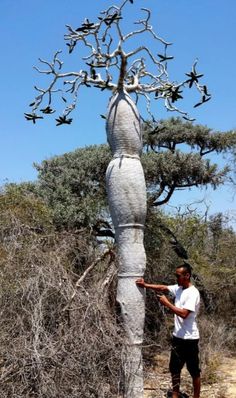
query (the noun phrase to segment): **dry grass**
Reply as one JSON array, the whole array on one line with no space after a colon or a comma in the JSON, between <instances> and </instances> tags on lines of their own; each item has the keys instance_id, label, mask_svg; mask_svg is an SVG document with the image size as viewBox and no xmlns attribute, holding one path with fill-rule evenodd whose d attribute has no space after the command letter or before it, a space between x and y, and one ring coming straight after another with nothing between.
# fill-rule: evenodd
<instances>
[{"instance_id":1,"label":"dry grass","mask_svg":"<svg viewBox=\"0 0 236 398\"><path fill-rule=\"evenodd\" d=\"M114 263L106 259L99 264L104 271L101 279L90 274L81 285L75 288L79 275L74 271L78 269L78 262L83 257L83 268L80 263L80 273L87 267L96 255L84 237L67 233L58 235L37 234L22 225L14 227L14 232L1 239L1 268L0 279L1 283L0 304L1 311L0 324L0 343L1 347L0 368L0 398L29 398L33 397L44 398L90 398L94 397L101 398L117 396L120 386L121 347L122 339L113 308L110 304L109 288L114 276Z\"/></svg>"},{"instance_id":2,"label":"dry grass","mask_svg":"<svg viewBox=\"0 0 236 398\"><path fill-rule=\"evenodd\" d=\"M112 255L95 262L101 254L94 244L94 237L84 230L73 232L56 232L50 220L50 216L40 203L28 201L22 204L23 199L17 197L14 203L10 200L0 206L0 341L1 348L0 359L0 398L114 398L122 393L122 357L123 333L117 321L115 305L116 269ZM213 314L212 319L204 315L200 317L202 368L203 382L207 384L216 382L218 365L222 355L235 345L235 328L230 330L224 322L215 319ZM168 313L160 307L156 298L152 294L147 301L145 356L145 373L155 366L155 356L157 352L169 350L169 339L173 326L173 315ZM91 271L83 278L85 270L90 267ZM97 263L96 268L90 265ZM167 376L162 374L161 379Z\"/></svg>"}]
</instances>

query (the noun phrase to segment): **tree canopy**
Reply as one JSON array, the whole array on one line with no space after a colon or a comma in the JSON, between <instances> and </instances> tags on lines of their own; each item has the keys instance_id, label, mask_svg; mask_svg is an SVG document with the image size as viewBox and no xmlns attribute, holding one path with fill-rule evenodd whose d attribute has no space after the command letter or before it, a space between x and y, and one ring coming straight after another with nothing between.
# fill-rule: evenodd
<instances>
[{"instance_id":1,"label":"tree canopy","mask_svg":"<svg viewBox=\"0 0 236 398\"><path fill-rule=\"evenodd\" d=\"M35 166L38 171L38 177L37 190L41 197L46 201L48 205L53 211L55 224L60 227L66 226L70 228L75 227L87 226L100 217L106 206L105 201L105 183L104 176L108 161L111 156L107 145L103 145L95 146L89 146L61 156L56 156L51 159L43 161L41 165L37 164Z\"/></svg>"},{"instance_id":2,"label":"tree canopy","mask_svg":"<svg viewBox=\"0 0 236 398\"><path fill-rule=\"evenodd\" d=\"M147 185L149 206L157 206L167 203L176 190L212 185L215 189L226 180L230 172L230 166L221 167L208 158L209 154L228 154L235 145L236 136L234 132L214 132L210 128L184 121L178 118L173 118L162 121L156 126L148 122L143 125L144 141L144 152L142 156L142 161ZM107 219L104 176L107 165L111 157L110 151L107 145L95 145L79 149L61 156L57 156L35 165L38 172L38 181L35 188L53 211L55 223L59 226L78 227L89 225L93 226L101 219Z\"/></svg>"}]
</instances>

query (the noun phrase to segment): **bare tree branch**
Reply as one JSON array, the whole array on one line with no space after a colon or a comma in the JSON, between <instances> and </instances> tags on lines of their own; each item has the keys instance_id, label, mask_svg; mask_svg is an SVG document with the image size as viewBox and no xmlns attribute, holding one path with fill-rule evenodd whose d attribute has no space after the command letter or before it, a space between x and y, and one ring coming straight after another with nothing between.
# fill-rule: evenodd
<instances>
[{"instance_id":1,"label":"bare tree branch","mask_svg":"<svg viewBox=\"0 0 236 398\"><path fill-rule=\"evenodd\" d=\"M135 93L136 97L144 95L146 99L148 113L154 118L150 108L151 95L154 94L156 100L164 100L164 104L168 111L181 113L185 119L191 120L187 112L180 109L174 103L183 98L181 94L186 87L195 87L202 97L194 106L200 106L211 98L206 85L202 85L198 82L203 75L196 72L197 59L194 63L190 72L186 74L186 79L179 83L173 82L169 79L167 68L169 60L174 58L167 54L167 49L172 43L166 41L156 33L150 23L151 17L151 11L145 7L140 9L146 14L144 18L133 22L139 28L128 33L123 33L123 11L127 5L133 1L125 0L118 6L112 5L100 13L96 21L92 22L87 18L77 29L67 24L68 33L64 36L70 55L75 49L79 43L88 49L88 54L81 59L86 63L81 71L73 71L62 73L63 63L59 57L60 51L55 52L52 62L39 59L40 63L47 67L47 69L34 68L40 73L52 76L52 82L45 88L35 88L39 93L32 105L32 113L26 114L26 118L34 122L41 117L36 114L41 104L45 101L45 109L51 104L53 96L61 92L63 101L64 93L72 94L72 102L66 106L62 113L62 118L67 116L76 108L76 101L81 87L93 87L103 90L125 90L130 93ZM145 33L150 34L152 40L159 42L163 47L163 51L156 55L145 44L126 52L127 43L131 38ZM61 80L65 90L56 85ZM142 54L147 55L148 63L144 58ZM153 64L155 72L150 69ZM133 59L138 55L139 59ZM65 88L69 85L69 89Z\"/></svg>"}]
</instances>

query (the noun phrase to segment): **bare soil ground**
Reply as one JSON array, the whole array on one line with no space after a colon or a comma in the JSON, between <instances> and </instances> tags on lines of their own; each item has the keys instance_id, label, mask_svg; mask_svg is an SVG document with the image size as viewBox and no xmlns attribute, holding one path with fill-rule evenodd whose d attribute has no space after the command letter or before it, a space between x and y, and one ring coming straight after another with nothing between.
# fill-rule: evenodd
<instances>
[{"instance_id":1,"label":"bare soil ground","mask_svg":"<svg viewBox=\"0 0 236 398\"><path fill-rule=\"evenodd\" d=\"M236 357L223 357L216 371L215 382L210 384L203 381L201 391L201 398L236 398ZM146 370L145 377L144 398L167 398L167 393L171 388L169 370L168 372L169 353L164 354L156 355L152 361L152 365ZM184 367L182 374L181 387L181 391L192 397L192 386L191 379L186 369Z\"/></svg>"},{"instance_id":2,"label":"bare soil ground","mask_svg":"<svg viewBox=\"0 0 236 398\"><path fill-rule=\"evenodd\" d=\"M236 358L234 357L227 357L229 358L224 358L220 366L219 367L219 378L221 379L223 386L225 386L227 393L226 398L231 397L236 397Z\"/></svg>"}]
</instances>

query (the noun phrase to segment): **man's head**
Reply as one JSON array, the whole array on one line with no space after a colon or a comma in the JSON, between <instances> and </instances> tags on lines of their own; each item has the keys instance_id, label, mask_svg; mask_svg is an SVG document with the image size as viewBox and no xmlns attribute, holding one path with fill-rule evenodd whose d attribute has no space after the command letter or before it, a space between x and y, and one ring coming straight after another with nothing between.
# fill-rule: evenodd
<instances>
[{"instance_id":1,"label":"man's head","mask_svg":"<svg viewBox=\"0 0 236 398\"><path fill-rule=\"evenodd\" d=\"M176 268L176 274L177 282L179 286L188 287L190 283L191 273L191 265L185 262L184 263Z\"/></svg>"}]
</instances>

